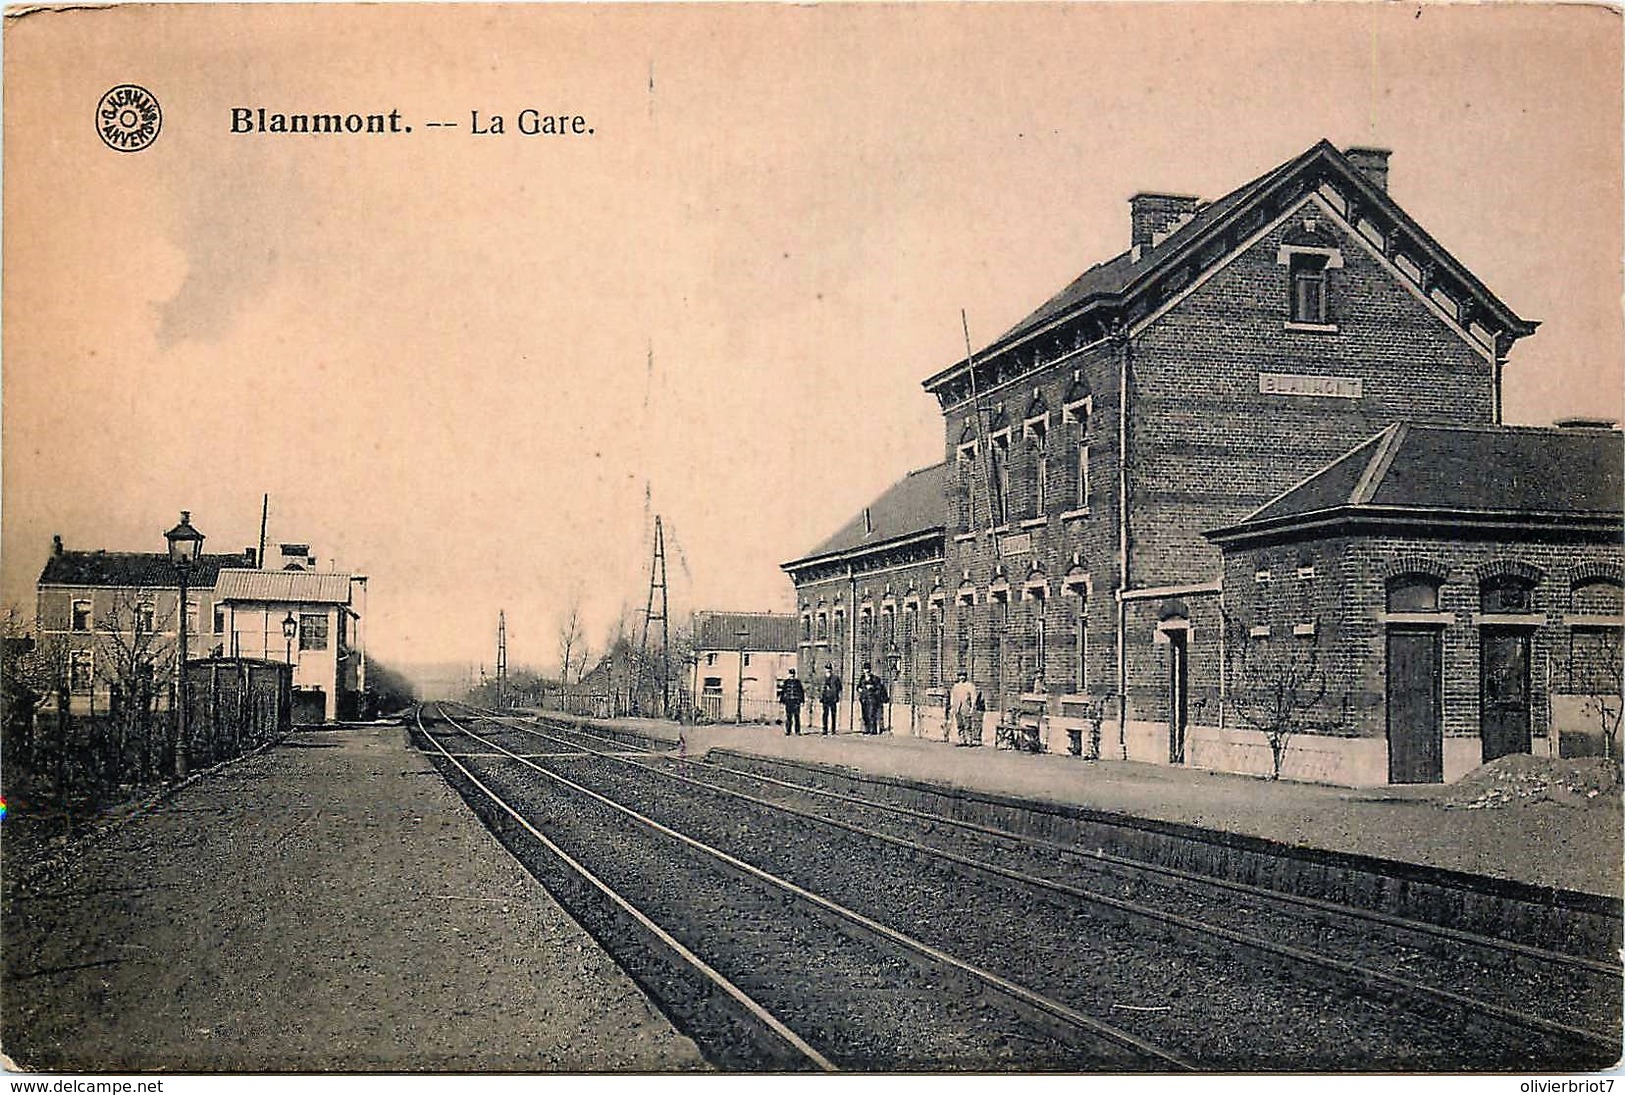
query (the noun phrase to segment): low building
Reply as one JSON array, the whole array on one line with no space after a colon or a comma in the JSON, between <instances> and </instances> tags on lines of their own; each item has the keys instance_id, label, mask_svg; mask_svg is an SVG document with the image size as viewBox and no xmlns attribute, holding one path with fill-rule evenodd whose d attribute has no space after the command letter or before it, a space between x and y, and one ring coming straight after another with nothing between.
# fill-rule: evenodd
<instances>
[{"instance_id":1,"label":"low building","mask_svg":"<svg viewBox=\"0 0 1625 1095\"><path fill-rule=\"evenodd\" d=\"M153 680L160 688L160 703L167 703L162 685L173 678L180 619L178 571L166 552L75 551L66 549L58 535L36 585L36 617L40 655L68 689L69 709L75 713L106 712L120 688L139 678ZM220 612L216 586L222 573L256 566L255 550L247 549L241 554L202 554L188 572L187 658L222 653L227 640L224 615Z\"/></svg>"},{"instance_id":2,"label":"low building","mask_svg":"<svg viewBox=\"0 0 1625 1095\"><path fill-rule=\"evenodd\" d=\"M214 597L217 615L223 614L228 656L292 663L296 722L329 721L356 717L359 697L365 688L365 659L358 605L365 578L344 573L297 569L224 571L215 584Z\"/></svg>"},{"instance_id":3,"label":"low building","mask_svg":"<svg viewBox=\"0 0 1625 1095\"><path fill-rule=\"evenodd\" d=\"M1191 726L1185 747L1192 766L1271 772L1270 734L1290 733L1280 757L1283 775L1357 785L1450 781L1501 755L1618 755L1622 590L1622 436L1615 430L1490 427L1467 429L1397 423L1232 525L1206 533L1223 553L1223 570L1225 698L1217 724Z\"/></svg>"},{"instance_id":4,"label":"low building","mask_svg":"<svg viewBox=\"0 0 1625 1095\"><path fill-rule=\"evenodd\" d=\"M797 590L799 635L796 663L804 680L820 682L831 667L843 680L839 727L850 732L860 725L853 685L865 665L886 681L891 699L885 722L895 731L907 730L918 735L940 733L945 697L945 593L943 587L945 465L940 464L910 472L805 556L782 565Z\"/></svg>"},{"instance_id":5,"label":"low building","mask_svg":"<svg viewBox=\"0 0 1625 1095\"><path fill-rule=\"evenodd\" d=\"M697 612L694 617L694 664L692 686L698 716L711 721L772 721L784 717L777 698L779 684L797 664L796 616L768 613Z\"/></svg>"}]
</instances>

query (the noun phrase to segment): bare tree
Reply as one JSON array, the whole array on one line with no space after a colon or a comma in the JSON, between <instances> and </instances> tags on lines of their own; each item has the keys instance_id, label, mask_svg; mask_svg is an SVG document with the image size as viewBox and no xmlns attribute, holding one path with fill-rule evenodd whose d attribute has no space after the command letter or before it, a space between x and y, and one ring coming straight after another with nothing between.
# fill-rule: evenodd
<instances>
[{"instance_id":1,"label":"bare tree","mask_svg":"<svg viewBox=\"0 0 1625 1095\"><path fill-rule=\"evenodd\" d=\"M1325 731L1336 726L1339 720L1329 715L1325 706L1327 684L1321 661L1318 635L1253 636L1244 624L1232 623L1229 644L1231 666L1231 695L1233 707L1245 722L1264 735L1272 753L1272 781L1280 777L1285 754L1294 736L1301 732Z\"/></svg>"},{"instance_id":2,"label":"bare tree","mask_svg":"<svg viewBox=\"0 0 1625 1095\"><path fill-rule=\"evenodd\" d=\"M558 634L558 647L560 659L560 684L566 686L571 685L574 673L574 681L578 681L585 670L587 642L585 628L582 618L579 595L572 595L564 621L560 624Z\"/></svg>"},{"instance_id":3,"label":"bare tree","mask_svg":"<svg viewBox=\"0 0 1625 1095\"><path fill-rule=\"evenodd\" d=\"M37 654L38 640L32 635L30 625L15 606L8 606L0 620L0 681L0 706L3 710L5 756L14 763L29 764L33 756L35 714L54 683L40 669L44 664Z\"/></svg>"},{"instance_id":4,"label":"bare tree","mask_svg":"<svg viewBox=\"0 0 1625 1095\"><path fill-rule=\"evenodd\" d=\"M108 685L114 738L108 745L121 765L133 744L136 748L136 769L142 778L149 774L154 763L153 740L155 701L162 684L174 674L176 649L166 634L175 620L175 608L160 613L157 608L158 599L154 591L140 588L116 590L109 608L97 617L97 639L96 676Z\"/></svg>"},{"instance_id":5,"label":"bare tree","mask_svg":"<svg viewBox=\"0 0 1625 1095\"><path fill-rule=\"evenodd\" d=\"M1625 709L1625 675L1622 671L1622 641L1625 631L1617 627L1575 628L1571 636L1566 678L1566 692L1580 698L1582 712L1596 723L1600 732L1605 757L1616 760L1620 758L1618 735Z\"/></svg>"}]
</instances>

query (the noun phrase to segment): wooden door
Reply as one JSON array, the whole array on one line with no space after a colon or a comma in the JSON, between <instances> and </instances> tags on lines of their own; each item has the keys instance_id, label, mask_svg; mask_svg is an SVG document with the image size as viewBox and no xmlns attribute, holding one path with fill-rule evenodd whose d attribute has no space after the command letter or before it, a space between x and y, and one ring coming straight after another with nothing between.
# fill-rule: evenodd
<instances>
[{"instance_id":1,"label":"wooden door","mask_svg":"<svg viewBox=\"0 0 1625 1095\"><path fill-rule=\"evenodd\" d=\"M1442 701L1440 633L1436 628L1415 628L1390 627L1387 636L1387 708L1390 784L1442 782Z\"/></svg>"},{"instance_id":2,"label":"wooden door","mask_svg":"<svg viewBox=\"0 0 1625 1095\"><path fill-rule=\"evenodd\" d=\"M1531 752L1530 656L1530 633L1526 628L1486 627L1481 632L1481 724L1482 760L1486 762L1511 754L1527 754Z\"/></svg>"}]
</instances>

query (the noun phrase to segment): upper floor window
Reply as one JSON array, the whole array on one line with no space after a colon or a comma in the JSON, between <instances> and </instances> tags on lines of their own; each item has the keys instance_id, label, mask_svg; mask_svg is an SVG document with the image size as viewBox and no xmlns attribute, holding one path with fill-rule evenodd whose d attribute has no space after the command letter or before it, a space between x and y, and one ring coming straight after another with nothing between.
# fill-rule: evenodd
<instances>
[{"instance_id":1,"label":"upper floor window","mask_svg":"<svg viewBox=\"0 0 1625 1095\"><path fill-rule=\"evenodd\" d=\"M717 652L707 652L706 657L706 664L708 667L715 666L717 661Z\"/></svg>"},{"instance_id":2,"label":"upper floor window","mask_svg":"<svg viewBox=\"0 0 1625 1095\"><path fill-rule=\"evenodd\" d=\"M1291 256L1290 267L1291 296L1290 301L1290 320L1296 323L1324 325L1329 322L1327 304L1327 256L1309 253L1296 253Z\"/></svg>"},{"instance_id":3,"label":"upper floor window","mask_svg":"<svg viewBox=\"0 0 1625 1095\"><path fill-rule=\"evenodd\" d=\"M153 634L155 627L155 612L154 605L149 602L143 602L135 606L135 626L137 634L146 635Z\"/></svg>"},{"instance_id":4,"label":"upper floor window","mask_svg":"<svg viewBox=\"0 0 1625 1095\"><path fill-rule=\"evenodd\" d=\"M71 607L71 630L78 632L85 632L91 630L92 612L91 602L87 600L75 600Z\"/></svg>"},{"instance_id":5,"label":"upper floor window","mask_svg":"<svg viewBox=\"0 0 1625 1095\"><path fill-rule=\"evenodd\" d=\"M992 468L991 501L994 524L1003 525L1008 522L1007 505L1010 485L1009 436L1007 432L994 437L991 444Z\"/></svg>"},{"instance_id":6,"label":"upper floor window","mask_svg":"<svg viewBox=\"0 0 1625 1095\"><path fill-rule=\"evenodd\" d=\"M329 623L326 614L305 613L300 615L299 640L299 649L318 651L328 649L329 633Z\"/></svg>"},{"instance_id":7,"label":"upper floor window","mask_svg":"<svg viewBox=\"0 0 1625 1095\"><path fill-rule=\"evenodd\" d=\"M1076 500L1076 507L1081 509L1089 507L1090 484L1089 465L1089 445L1081 445L1078 450L1077 489Z\"/></svg>"},{"instance_id":8,"label":"upper floor window","mask_svg":"<svg viewBox=\"0 0 1625 1095\"><path fill-rule=\"evenodd\" d=\"M975 444L960 444L956 452L955 498L957 523L959 532L968 532L972 527L972 498L971 489L972 479L975 473L974 464L977 457Z\"/></svg>"},{"instance_id":9,"label":"upper floor window","mask_svg":"<svg viewBox=\"0 0 1625 1095\"><path fill-rule=\"evenodd\" d=\"M215 605L213 615L213 630L215 634L222 634L226 631L227 613L225 607L220 605Z\"/></svg>"},{"instance_id":10,"label":"upper floor window","mask_svg":"<svg viewBox=\"0 0 1625 1095\"><path fill-rule=\"evenodd\" d=\"M1438 612L1438 594L1441 583L1438 578L1424 574L1409 574L1391 578L1387 585L1387 611L1394 613L1419 612Z\"/></svg>"}]
</instances>

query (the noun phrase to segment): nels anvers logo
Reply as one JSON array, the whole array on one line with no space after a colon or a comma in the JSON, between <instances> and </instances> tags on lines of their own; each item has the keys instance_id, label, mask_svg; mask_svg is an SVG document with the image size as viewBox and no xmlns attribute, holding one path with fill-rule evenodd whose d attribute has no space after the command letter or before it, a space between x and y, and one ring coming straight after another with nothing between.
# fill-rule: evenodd
<instances>
[{"instance_id":1,"label":"nels anvers logo","mask_svg":"<svg viewBox=\"0 0 1625 1095\"><path fill-rule=\"evenodd\" d=\"M108 147L121 152L136 152L147 148L156 140L162 125L162 113L157 98L145 88L132 84L121 84L110 89L102 97L97 107L96 126L101 139Z\"/></svg>"}]
</instances>

